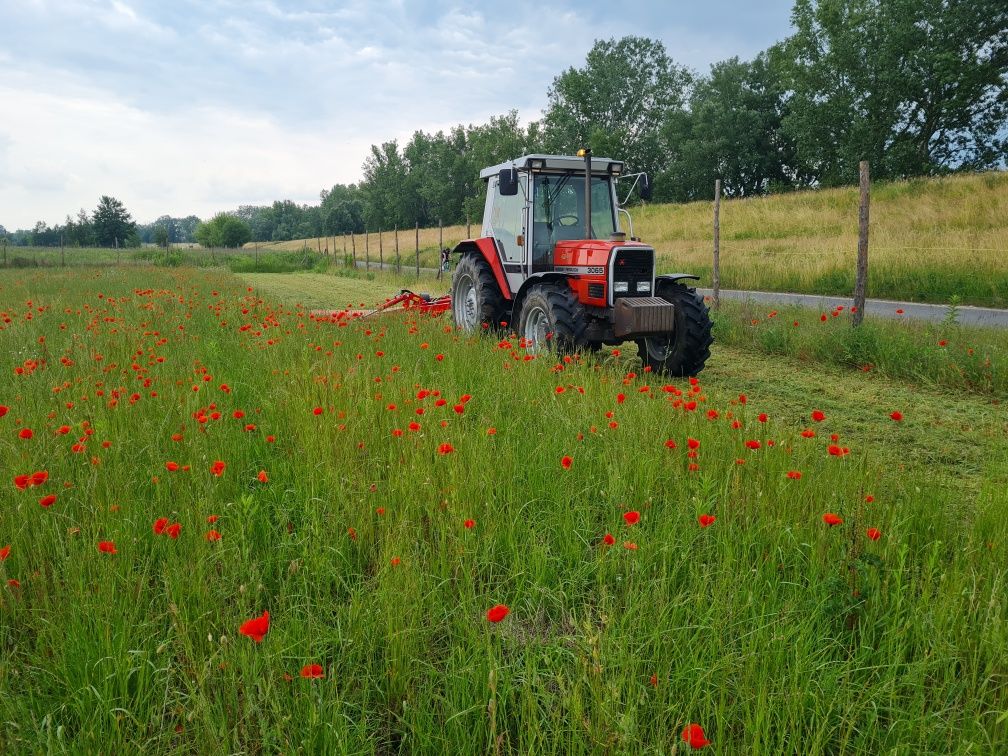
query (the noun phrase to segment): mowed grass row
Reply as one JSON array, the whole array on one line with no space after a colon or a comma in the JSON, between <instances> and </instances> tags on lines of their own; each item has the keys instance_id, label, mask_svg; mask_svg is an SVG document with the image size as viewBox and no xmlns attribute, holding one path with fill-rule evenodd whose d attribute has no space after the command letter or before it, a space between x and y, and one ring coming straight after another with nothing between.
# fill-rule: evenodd
<instances>
[{"instance_id":1,"label":"mowed grass row","mask_svg":"<svg viewBox=\"0 0 1008 756\"><path fill-rule=\"evenodd\" d=\"M966 304L1008 307L1008 172L976 174L875 184L872 189L868 297L946 303L955 298ZM858 224L858 188L854 187L799 192L754 198L721 201L721 285L725 288L851 295L854 287ZM705 287L711 284L713 207L710 201L679 204L653 204L632 209L635 233L657 249L660 271L687 271L702 275ZM421 229L419 237L421 265L436 268L439 239L451 247L466 236L466 226ZM285 251L327 248L350 255L353 246L348 236L266 243L259 247ZM416 240L413 229L398 232L403 266L414 265ZM394 233L387 230L380 235L384 261L394 260ZM371 232L367 246L372 262L379 258L379 234ZM355 236L356 259L365 259L365 235ZM474 219L470 231L480 235L481 219Z\"/></svg>"},{"instance_id":2,"label":"mowed grass row","mask_svg":"<svg viewBox=\"0 0 1008 756\"><path fill-rule=\"evenodd\" d=\"M461 752L670 752L693 721L721 752L839 751L997 752L1007 745L1005 446L987 399L934 391L919 397L872 374L812 373L809 378L751 352L717 351L698 385L643 374L625 351L588 359L530 358L513 338L461 336L445 321L399 315L364 321L317 322L304 307L229 275L185 269L0 274L0 349L11 372L0 393L0 462L9 473L0 510L0 546L6 545L0 612L0 746L5 751L232 751ZM237 630L266 610L271 624L260 644ZM367 301L357 282L332 277L339 299ZM974 461L957 489L955 448ZM46 481L19 491L12 478L43 471ZM177 538L151 531L161 517L178 526ZM498 624L486 618L497 603L511 610ZM947 451L926 465L910 451ZM300 676L313 663L323 668L319 680Z\"/></svg>"}]
</instances>

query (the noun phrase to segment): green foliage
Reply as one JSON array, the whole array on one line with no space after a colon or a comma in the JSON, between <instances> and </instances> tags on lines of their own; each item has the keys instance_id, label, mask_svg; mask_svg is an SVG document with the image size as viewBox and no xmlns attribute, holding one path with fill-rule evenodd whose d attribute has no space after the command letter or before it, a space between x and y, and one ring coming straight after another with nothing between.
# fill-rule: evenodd
<instances>
[{"instance_id":1,"label":"green foliage","mask_svg":"<svg viewBox=\"0 0 1008 756\"><path fill-rule=\"evenodd\" d=\"M618 39L598 40L587 54L585 66L579 69L572 67L555 77L548 93L549 102L542 121L547 150L573 155L580 147L591 146L595 154L626 160L633 169L655 173L666 164L661 136L663 127L685 107L693 77L688 69L673 62L661 41L633 36Z\"/></svg>"},{"instance_id":2,"label":"green foliage","mask_svg":"<svg viewBox=\"0 0 1008 756\"><path fill-rule=\"evenodd\" d=\"M229 213L219 213L210 220L197 226L195 233L196 240L204 247L213 248L219 247L230 248L240 247L250 240L251 232L247 224L240 219Z\"/></svg>"},{"instance_id":3,"label":"green foliage","mask_svg":"<svg viewBox=\"0 0 1008 756\"><path fill-rule=\"evenodd\" d=\"M113 197L102 195L97 207L92 215L91 223L95 242L98 246L104 247L123 246L139 246L139 242L133 243L136 236L136 224L121 201Z\"/></svg>"},{"instance_id":4,"label":"green foliage","mask_svg":"<svg viewBox=\"0 0 1008 756\"><path fill-rule=\"evenodd\" d=\"M856 180L858 160L868 159L874 177L894 178L1003 165L1008 154L1003 127L1008 115L1008 8L1002 1L950 2L943 0L796 0L792 18L797 32L774 52L788 76L788 89L793 90L783 122L784 131L795 143L799 158L809 176L823 185L849 184Z\"/></svg>"}]
</instances>

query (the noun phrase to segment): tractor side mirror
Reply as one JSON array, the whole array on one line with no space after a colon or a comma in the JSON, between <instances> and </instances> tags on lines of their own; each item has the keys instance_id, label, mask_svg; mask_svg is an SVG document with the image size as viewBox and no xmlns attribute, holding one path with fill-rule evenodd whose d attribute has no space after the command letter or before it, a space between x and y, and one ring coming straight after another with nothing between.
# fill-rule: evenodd
<instances>
[{"instance_id":1,"label":"tractor side mirror","mask_svg":"<svg viewBox=\"0 0 1008 756\"><path fill-rule=\"evenodd\" d=\"M646 173L641 176L641 183L639 189L639 194L642 200L648 201L652 199L653 192L652 191L652 184L650 178Z\"/></svg>"},{"instance_id":2,"label":"tractor side mirror","mask_svg":"<svg viewBox=\"0 0 1008 756\"><path fill-rule=\"evenodd\" d=\"M504 169L499 172L498 187L501 196L515 196L518 192L518 170L512 167Z\"/></svg>"}]
</instances>

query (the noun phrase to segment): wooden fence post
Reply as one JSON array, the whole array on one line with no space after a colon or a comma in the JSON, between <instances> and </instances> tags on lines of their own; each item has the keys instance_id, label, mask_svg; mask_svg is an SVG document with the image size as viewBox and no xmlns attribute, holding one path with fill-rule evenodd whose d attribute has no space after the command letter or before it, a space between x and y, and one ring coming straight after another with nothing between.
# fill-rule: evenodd
<instances>
[{"instance_id":1,"label":"wooden fence post","mask_svg":"<svg viewBox=\"0 0 1008 756\"><path fill-rule=\"evenodd\" d=\"M719 309L720 301L719 237L720 233L720 225L719 218L721 187L721 180L717 178L715 182L714 205L713 228L713 257L712 280L712 303L714 309Z\"/></svg>"},{"instance_id":2,"label":"wooden fence post","mask_svg":"<svg viewBox=\"0 0 1008 756\"><path fill-rule=\"evenodd\" d=\"M355 236L352 231L350 235L351 239L352 252L353 260L353 266L356 270L357 264L356 252L355 243Z\"/></svg>"},{"instance_id":3,"label":"wooden fence post","mask_svg":"<svg viewBox=\"0 0 1008 756\"><path fill-rule=\"evenodd\" d=\"M419 223L417 220L416 224L415 237L415 249L416 271L416 277L418 280L420 271L419 258Z\"/></svg>"},{"instance_id":4,"label":"wooden fence post","mask_svg":"<svg viewBox=\"0 0 1008 756\"><path fill-rule=\"evenodd\" d=\"M379 270L384 270L383 253L383 245L382 232L379 226Z\"/></svg>"},{"instance_id":5,"label":"wooden fence post","mask_svg":"<svg viewBox=\"0 0 1008 756\"><path fill-rule=\"evenodd\" d=\"M366 265L366 270L369 270L369 233L366 227L365 234L365 243Z\"/></svg>"},{"instance_id":6,"label":"wooden fence post","mask_svg":"<svg viewBox=\"0 0 1008 756\"><path fill-rule=\"evenodd\" d=\"M397 275L401 275L401 264L399 244L398 235L398 229L397 224L394 227L394 237L395 245L396 263L396 267Z\"/></svg>"},{"instance_id":7,"label":"wooden fence post","mask_svg":"<svg viewBox=\"0 0 1008 756\"><path fill-rule=\"evenodd\" d=\"M856 326L860 325L863 319L866 295L866 287L868 271L869 202L869 196L870 182L868 161L861 160L859 164L859 183L860 193L858 250L856 276L853 305L854 309L852 325Z\"/></svg>"},{"instance_id":8,"label":"wooden fence post","mask_svg":"<svg viewBox=\"0 0 1008 756\"><path fill-rule=\"evenodd\" d=\"M438 226L439 235L438 254L438 265L437 280L441 280L443 271L442 270L443 266L442 261L443 237L443 228L441 219L439 217Z\"/></svg>"}]
</instances>

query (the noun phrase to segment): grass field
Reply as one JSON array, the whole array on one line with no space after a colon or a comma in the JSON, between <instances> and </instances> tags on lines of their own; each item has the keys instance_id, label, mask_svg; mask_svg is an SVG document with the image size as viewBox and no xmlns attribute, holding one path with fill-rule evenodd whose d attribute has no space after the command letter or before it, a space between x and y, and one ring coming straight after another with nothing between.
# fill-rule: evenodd
<instances>
[{"instance_id":1,"label":"grass field","mask_svg":"<svg viewBox=\"0 0 1008 756\"><path fill-rule=\"evenodd\" d=\"M989 173L879 184L872 187L869 296L946 304L955 297L963 303L1001 307L1008 306L1008 172ZM850 295L853 290L857 242L858 190L852 187L721 202L721 286L729 288ZM712 240L712 202L700 202L677 205L653 205L633 211L635 233L656 247L662 270L686 270L702 275L706 286L710 283ZM279 250L325 247L340 253L352 251L349 237L278 242L269 246ZM436 268L439 230L420 229L421 264ZM416 241L413 229L399 232L402 259L412 265ZM453 245L466 235L465 225L443 228L444 244ZM390 260L395 243L392 231L381 234L384 259ZM367 244L371 260L378 260L378 234L371 233ZM358 259L365 259L364 235L355 238ZM476 220L470 232L480 234L480 220Z\"/></svg>"},{"instance_id":2,"label":"grass field","mask_svg":"<svg viewBox=\"0 0 1008 756\"><path fill-rule=\"evenodd\" d=\"M780 357L738 335L719 341L697 385L642 373L627 349L567 362L526 355L512 339L463 337L442 321L396 315L365 321L318 322L309 309L375 302L402 282L391 278L252 274L149 267L0 272L0 353L8 356L8 378L0 388L0 463L7 472L0 521L0 741L1 752L683 753L680 733L690 722L701 725L715 753L994 753L1008 750L1008 429L1003 409L990 388L956 385L937 375L922 389L909 376L829 364L796 346Z\"/></svg>"}]
</instances>

